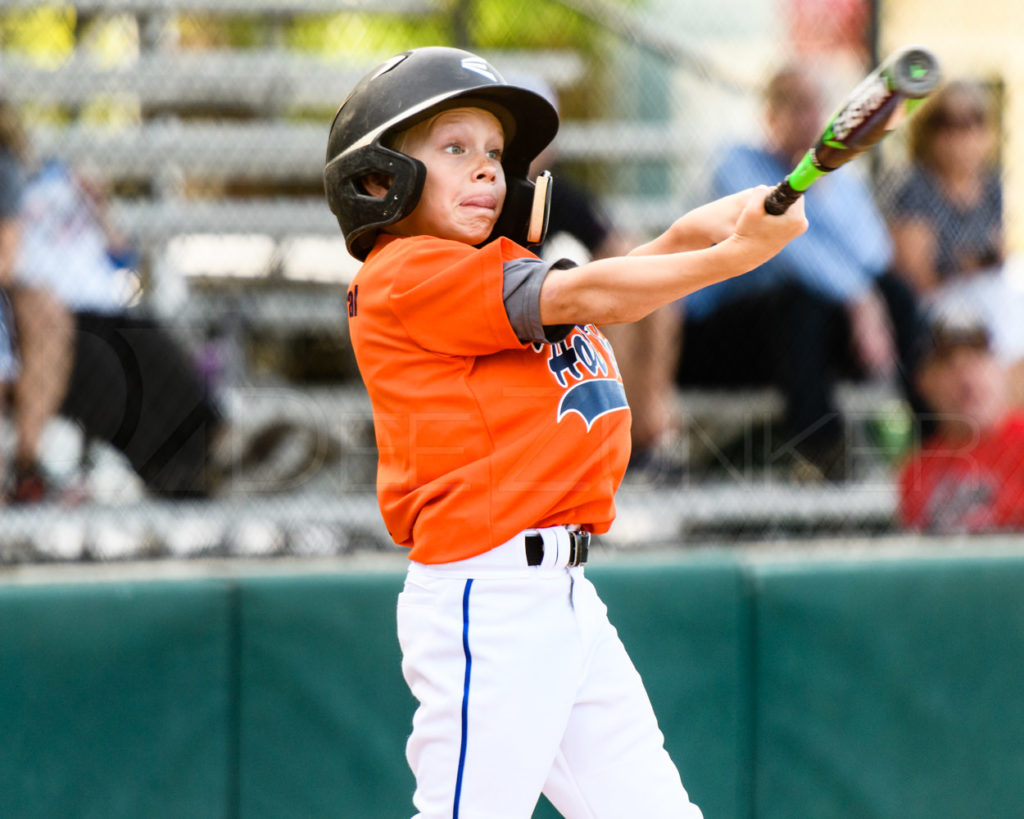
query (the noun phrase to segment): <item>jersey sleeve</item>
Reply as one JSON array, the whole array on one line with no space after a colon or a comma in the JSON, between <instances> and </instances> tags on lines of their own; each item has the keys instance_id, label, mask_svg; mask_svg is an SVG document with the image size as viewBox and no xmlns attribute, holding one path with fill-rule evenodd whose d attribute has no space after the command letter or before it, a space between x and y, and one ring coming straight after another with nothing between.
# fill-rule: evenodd
<instances>
[{"instance_id":1,"label":"jersey sleeve","mask_svg":"<svg viewBox=\"0 0 1024 819\"><path fill-rule=\"evenodd\" d=\"M523 342L554 343L564 340L574 325L542 325L540 313L540 290L550 269L557 268L564 269L575 266L574 262L562 259L553 263L533 258L521 258L504 263L503 298L506 312L518 339Z\"/></svg>"},{"instance_id":2,"label":"jersey sleeve","mask_svg":"<svg viewBox=\"0 0 1024 819\"><path fill-rule=\"evenodd\" d=\"M514 271L509 295L521 325L528 326L534 320L521 316L529 313L528 299L538 295L540 284L536 279L539 269L545 274L551 266L508 239L500 239L478 248L446 240L425 238L411 241L400 259L390 299L393 311L413 340L425 349L446 355L477 356L519 347L533 338L519 338L506 307L506 270ZM536 322L539 327L539 305L536 309Z\"/></svg>"}]
</instances>

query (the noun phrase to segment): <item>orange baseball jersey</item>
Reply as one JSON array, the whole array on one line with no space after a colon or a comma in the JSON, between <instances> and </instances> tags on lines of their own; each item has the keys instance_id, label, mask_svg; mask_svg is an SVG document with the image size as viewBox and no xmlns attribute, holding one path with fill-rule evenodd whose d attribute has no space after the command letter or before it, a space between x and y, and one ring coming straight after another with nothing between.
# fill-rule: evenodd
<instances>
[{"instance_id":1,"label":"orange baseball jersey","mask_svg":"<svg viewBox=\"0 0 1024 819\"><path fill-rule=\"evenodd\" d=\"M630 416L619 372L609 343L594 325L569 328L563 341L553 343L521 342L513 329L503 298L505 267L538 257L504 237L479 248L429 236L402 238L383 236L354 278L348 293L349 329L357 362L371 399L379 454L377 493L384 521L395 543L411 547L410 558L423 563L451 562L485 552L525 529L576 523L597 534L607 531L614 517L614 497L628 461Z\"/></svg>"}]
</instances>

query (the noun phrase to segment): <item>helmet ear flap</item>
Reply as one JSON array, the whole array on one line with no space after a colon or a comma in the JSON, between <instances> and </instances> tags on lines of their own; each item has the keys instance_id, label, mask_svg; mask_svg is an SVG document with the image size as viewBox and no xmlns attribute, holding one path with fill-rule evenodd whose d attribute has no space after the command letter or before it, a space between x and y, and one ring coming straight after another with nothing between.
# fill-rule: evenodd
<instances>
[{"instance_id":1,"label":"helmet ear flap","mask_svg":"<svg viewBox=\"0 0 1024 819\"><path fill-rule=\"evenodd\" d=\"M421 195L426 175L426 169L422 162L406 155L378 145L369 145L335 158L326 164L324 173L325 191L328 203L345 237L349 252L359 260L364 260L372 248L380 229L403 219L415 209ZM385 197L373 196L366 192L361 180L372 174L385 174L392 180Z\"/></svg>"},{"instance_id":2,"label":"helmet ear flap","mask_svg":"<svg viewBox=\"0 0 1024 819\"><path fill-rule=\"evenodd\" d=\"M538 193L544 196L543 209L543 221L540 227L538 240L535 231L531 231L531 219L534 209L535 184L524 176L512 176L506 174L507 189L502 212L486 242L490 242L500 236L505 236L522 245L538 245L543 243L547 227L547 215L550 205L550 188L546 187Z\"/></svg>"}]
</instances>

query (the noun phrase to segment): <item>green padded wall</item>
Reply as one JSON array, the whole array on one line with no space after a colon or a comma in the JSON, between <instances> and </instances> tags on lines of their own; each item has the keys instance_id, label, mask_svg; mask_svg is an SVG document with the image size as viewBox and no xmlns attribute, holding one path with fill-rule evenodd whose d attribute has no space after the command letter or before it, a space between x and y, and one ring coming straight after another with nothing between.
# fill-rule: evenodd
<instances>
[{"instance_id":1,"label":"green padded wall","mask_svg":"<svg viewBox=\"0 0 1024 819\"><path fill-rule=\"evenodd\" d=\"M916 819L1024 816L1024 562L1021 558L979 559L877 561L764 567L756 571L756 819Z\"/></svg>"},{"instance_id":2,"label":"green padded wall","mask_svg":"<svg viewBox=\"0 0 1024 819\"><path fill-rule=\"evenodd\" d=\"M16 819L167 819L229 816L228 775L231 689L227 597L220 582L147 583L38 586L0 586L0 816Z\"/></svg>"},{"instance_id":3,"label":"green padded wall","mask_svg":"<svg viewBox=\"0 0 1024 819\"><path fill-rule=\"evenodd\" d=\"M393 609L403 579L401 573L248 579L240 582L241 693L240 804L244 819L330 816L367 818L411 816L413 783L403 753L415 705L402 680ZM666 737L666 746L683 772L685 784L710 816L735 816L749 801L746 716L749 692L746 686L744 633L748 621L742 576L734 561L709 561L608 568L588 571L610 609L610 615L645 680ZM535 816L557 816L544 801Z\"/></svg>"},{"instance_id":4,"label":"green padded wall","mask_svg":"<svg viewBox=\"0 0 1024 819\"><path fill-rule=\"evenodd\" d=\"M719 558L603 567L599 561L587 571L609 609L609 616L642 676L664 734L667 749L679 769L692 800L700 806L707 817L741 817L750 798L749 743L748 633L750 616L742 572L735 558Z\"/></svg>"},{"instance_id":5,"label":"green padded wall","mask_svg":"<svg viewBox=\"0 0 1024 819\"><path fill-rule=\"evenodd\" d=\"M693 797L710 819L928 819L1024 816L1024 557L772 561L723 552L720 557L687 555L665 560L599 561L588 570L649 690L671 753ZM197 580L0 586L0 817L60 819L280 819L409 817L413 784L403 753L415 705L402 680L393 612L402 570ZM543 800L535 817L555 816Z\"/></svg>"},{"instance_id":6,"label":"green padded wall","mask_svg":"<svg viewBox=\"0 0 1024 819\"><path fill-rule=\"evenodd\" d=\"M246 819L310 819L318 817L365 819L412 816L413 780L403 755L415 704L402 679L394 609L405 573L379 573L245 579L240 582L240 661L241 675L239 777L241 818Z\"/></svg>"}]
</instances>

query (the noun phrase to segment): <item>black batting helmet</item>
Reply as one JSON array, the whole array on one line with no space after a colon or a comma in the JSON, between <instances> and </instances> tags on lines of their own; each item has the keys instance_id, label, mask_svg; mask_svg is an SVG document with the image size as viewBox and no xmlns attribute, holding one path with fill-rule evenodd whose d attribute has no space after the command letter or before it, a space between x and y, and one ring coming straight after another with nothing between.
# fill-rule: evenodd
<instances>
[{"instance_id":1,"label":"black batting helmet","mask_svg":"<svg viewBox=\"0 0 1024 819\"><path fill-rule=\"evenodd\" d=\"M329 135L324 176L327 201L337 218L350 253L362 261L372 248L380 229L408 216L418 203L426 175L425 167L417 160L385 146L387 139L444 109L464 104L491 110L503 123L506 143L502 161L507 188L504 206L491 238L502 235L524 242L534 188L527 175L530 163L557 133L558 115L550 103L537 93L507 83L495 68L474 53L447 47L424 47L399 54L374 69L359 82L336 113ZM392 181L385 199L367 195L360 180L374 172L388 175Z\"/></svg>"}]
</instances>

